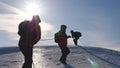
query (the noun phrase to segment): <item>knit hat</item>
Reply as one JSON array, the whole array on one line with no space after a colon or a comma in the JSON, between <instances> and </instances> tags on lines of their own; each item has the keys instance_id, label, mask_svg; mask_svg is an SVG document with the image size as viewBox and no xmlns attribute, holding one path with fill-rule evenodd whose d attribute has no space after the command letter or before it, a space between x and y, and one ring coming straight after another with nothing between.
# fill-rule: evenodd
<instances>
[{"instance_id":1,"label":"knit hat","mask_svg":"<svg viewBox=\"0 0 120 68\"><path fill-rule=\"evenodd\" d=\"M61 25L61 27L67 28L67 26L65 25Z\"/></svg>"}]
</instances>

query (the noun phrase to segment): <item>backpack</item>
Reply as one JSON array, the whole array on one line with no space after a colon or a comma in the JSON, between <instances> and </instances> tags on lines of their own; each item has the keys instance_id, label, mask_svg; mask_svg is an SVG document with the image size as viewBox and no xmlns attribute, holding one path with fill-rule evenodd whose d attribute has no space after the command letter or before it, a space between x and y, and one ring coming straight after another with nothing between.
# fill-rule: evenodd
<instances>
[{"instance_id":1,"label":"backpack","mask_svg":"<svg viewBox=\"0 0 120 68\"><path fill-rule=\"evenodd\" d=\"M58 32L54 34L54 40L57 44L59 40L58 41Z\"/></svg>"},{"instance_id":2,"label":"backpack","mask_svg":"<svg viewBox=\"0 0 120 68\"><path fill-rule=\"evenodd\" d=\"M28 33L28 30L27 30L29 26L29 21L24 21L20 23L18 29L18 34L23 37L27 35L26 34Z\"/></svg>"},{"instance_id":3,"label":"backpack","mask_svg":"<svg viewBox=\"0 0 120 68\"><path fill-rule=\"evenodd\" d=\"M82 33L80 32L75 32L79 35L77 36L80 37L82 36Z\"/></svg>"}]
</instances>

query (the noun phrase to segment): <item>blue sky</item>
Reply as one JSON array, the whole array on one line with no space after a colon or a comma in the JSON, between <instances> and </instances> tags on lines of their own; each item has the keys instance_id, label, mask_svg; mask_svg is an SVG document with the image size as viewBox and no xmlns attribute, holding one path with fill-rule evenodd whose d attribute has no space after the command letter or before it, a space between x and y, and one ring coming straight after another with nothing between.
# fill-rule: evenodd
<instances>
[{"instance_id":1,"label":"blue sky","mask_svg":"<svg viewBox=\"0 0 120 68\"><path fill-rule=\"evenodd\" d=\"M17 32L18 24L22 21L26 19L31 19L32 16L27 16L26 6L30 3L34 3L38 4L39 8L40 8L39 11L38 15L41 17L42 21L42 23L40 24L42 27L42 39L46 39L53 38L54 33L58 31L60 27L61 24L66 24L68 28L67 29L67 34L71 35L70 34L70 30L80 31L83 35L80 39L78 43L84 46L91 46L108 48L118 50L120 49L120 27L119 28L120 22L120 1L118 0L0 0L0 20L1 18L0 32L1 36L0 40L1 46L17 46L18 41L19 37L17 34ZM40 42L36 45L56 45L53 40L50 40L46 41L38 41ZM68 45L73 45L72 39L69 39L68 41Z\"/></svg>"}]
</instances>

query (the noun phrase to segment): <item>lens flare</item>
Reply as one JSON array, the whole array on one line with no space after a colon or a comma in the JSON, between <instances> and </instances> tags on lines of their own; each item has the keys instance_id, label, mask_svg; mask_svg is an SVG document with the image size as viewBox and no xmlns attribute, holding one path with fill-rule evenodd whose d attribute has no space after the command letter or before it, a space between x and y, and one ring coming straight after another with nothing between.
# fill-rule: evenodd
<instances>
[{"instance_id":1,"label":"lens flare","mask_svg":"<svg viewBox=\"0 0 120 68\"><path fill-rule=\"evenodd\" d=\"M91 59L89 57L88 60L90 63L92 67L93 68L99 68L97 63Z\"/></svg>"}]
</instances>

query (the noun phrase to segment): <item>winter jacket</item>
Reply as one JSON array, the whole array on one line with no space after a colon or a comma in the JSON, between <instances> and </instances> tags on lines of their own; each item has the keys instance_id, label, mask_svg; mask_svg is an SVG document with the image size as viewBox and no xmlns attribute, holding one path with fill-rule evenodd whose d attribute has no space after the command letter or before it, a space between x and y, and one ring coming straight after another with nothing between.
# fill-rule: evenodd
<instances>
[{"instance_id":1,"label":"winter jacket","mask_svg":"<svg viewBox=\"0 0 120 68\"><path fill-rule=\"evenodd\" d=\"M67 46L67 38L68 38L65 32L59 31L58 34L58 38L57 36L58 40L58 45L61 46Z\"/></svg>"},{"instance_id":2,"label":"winter jacket","mask_svg":"<svg viewBox=\"0 0 120 68\"><path fill-rule=\"evenodd\" d=\"M83 35L79 32L73 32L72 35L73 38L78 39L80 39L78 38L82 36Z\"/></svg>"},{"instance_id":3,"label":"winter jacket","mask_svg":"<svg viewBox=\"0 0 120 68\"><path fill-rule=\"evenodd\" d=\"M37 43L40 39L41 37L41 33L40 26L38 25L33 26L31 23L32 22L26 21L23 22L19 24L19 29L18 33L20 36L19 45L22 46L32 46Z\"/></svg>"}]
</instances>

